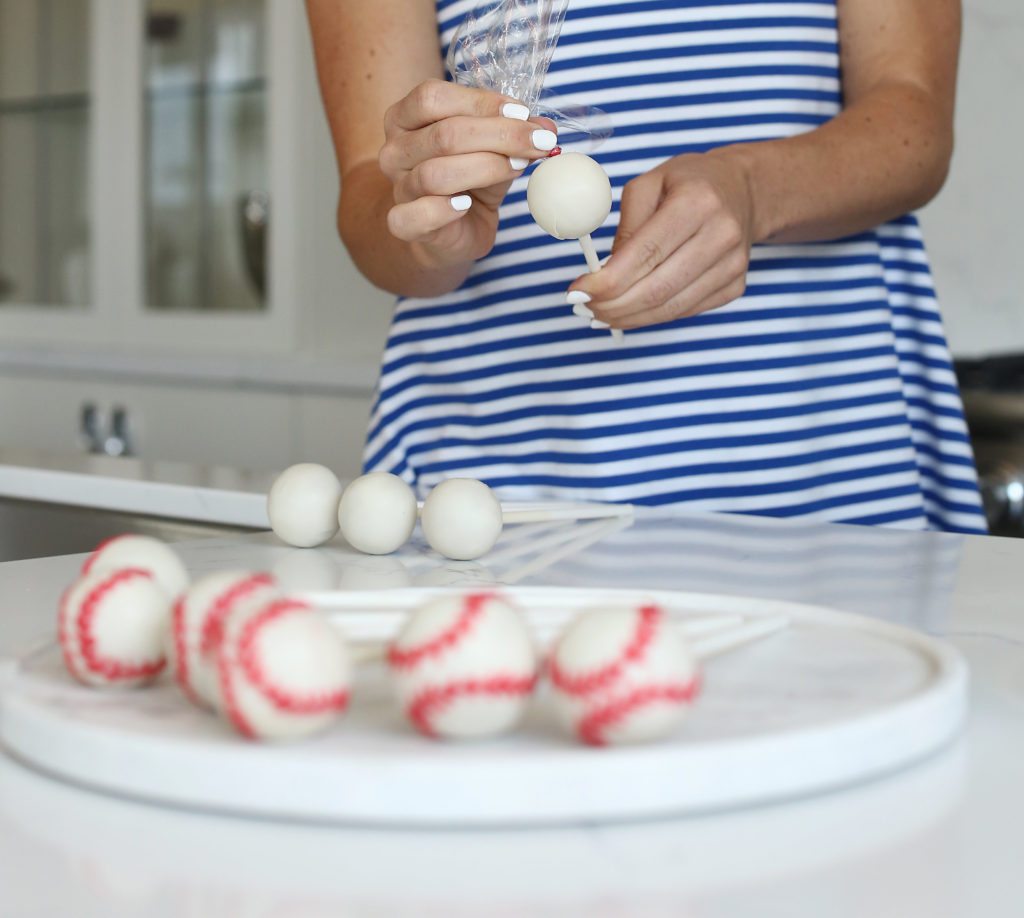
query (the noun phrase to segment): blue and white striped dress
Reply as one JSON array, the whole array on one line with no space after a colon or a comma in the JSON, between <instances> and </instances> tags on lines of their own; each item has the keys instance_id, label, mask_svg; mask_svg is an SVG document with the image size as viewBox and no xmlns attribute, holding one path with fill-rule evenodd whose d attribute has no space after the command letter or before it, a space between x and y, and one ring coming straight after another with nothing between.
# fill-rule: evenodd
<instances>
[{"instance_id":1,"label":"blue and white striped dress","mask_svg":"<svg viewBox=\"0 0 1024 918\"><path fill-rule=\"evenodd\" d=\"M496 244L459 289L442 297L399 300L385 351L365 454L365 468L393 470L422 494L447 477L484 479L506 499L593 499L917 528L984 530L968 434L916 219L910 215L854 237L828 243L754 246L745 296L722 308L664 325L626 332L624 347L572 315L563 298L569 283L586 269L577 242L553 240L532 221L525 202L526 177L520 177L502 205ZM841 105L835 0L702 0L572 0L545 85L556 95L602 108L614 120L614 134L594 155L611 177L615 199L612 215L593 236L600 256L611 250L623 184L675 154L807 132L836 115ZM442 51L475 0L437 0Z\"/></svg>"}]
</instances>

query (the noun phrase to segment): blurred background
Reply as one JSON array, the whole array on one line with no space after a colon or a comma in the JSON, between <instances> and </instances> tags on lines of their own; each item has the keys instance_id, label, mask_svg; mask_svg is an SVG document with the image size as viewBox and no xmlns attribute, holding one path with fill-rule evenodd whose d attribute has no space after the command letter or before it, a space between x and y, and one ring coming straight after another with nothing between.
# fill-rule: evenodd
<instances>
[{"instance_id":1,"label":"blurred background","mask_svg":"<svg viewBox=\"0 0 1024 918\"><path fill-rule=\"evenodd\" d=\"M358 474L362 435L392 298L368 285L353 268L333 229L338 180L316 83L304 6L299 0L0 0L0 461L4 450L100 454L268 471L303 459L324 462L345 478ZM1024 356L1024 305L1020 291L1019 219L1024 205L1019 159L1024 137L1024 7L1019 0L966 0L955 161L945 191L921 215L949 337L963 384L992 523L998 532L1024 532Z\"/></svg>"}]
</instances>

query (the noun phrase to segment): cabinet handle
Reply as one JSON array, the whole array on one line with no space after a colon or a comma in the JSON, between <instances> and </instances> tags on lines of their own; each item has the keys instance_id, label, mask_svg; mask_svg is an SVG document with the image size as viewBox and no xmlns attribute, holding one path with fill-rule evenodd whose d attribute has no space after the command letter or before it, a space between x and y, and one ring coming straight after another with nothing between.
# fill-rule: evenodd
<instances>
[{"instance_id":1,"label":"cabinet handle","mask_svg":"<svg viewBox=\"0 0 1024 918\"><path fill-rule=\"evenodd\" d=\"M81 449L90 453L99 453L103 451L102 446L103 439L101 429L101 423L98 409L94 403L88 402L81 405L78 443Z\"/></svg>"}]
</instances>

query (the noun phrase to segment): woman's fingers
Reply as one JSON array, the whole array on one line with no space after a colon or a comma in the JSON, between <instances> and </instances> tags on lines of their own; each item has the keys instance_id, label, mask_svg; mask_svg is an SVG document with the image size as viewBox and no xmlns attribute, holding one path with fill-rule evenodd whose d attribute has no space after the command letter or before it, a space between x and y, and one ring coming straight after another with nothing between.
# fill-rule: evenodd
<instances>
[{"instance_id":1,"label":"woman's fingers","mask_svg":"<svg viewBox=\"0 0 1024 918\"><path fill-rule=\"evenodd\" d=\"M618 328L628 329L670 321L706 310L718 294L730 293L729 298L712 304L719 307L741 295L745 286L748 255L743 245L736 244L727 230L710 223L629 288L621 297L609 300L593 301L589 304L596 317Z\"/></svg>"},{"instance_id":2,"label":"woman's fingers","mask_svg":"<svg viewBox=\"0 0 1024 918\"><path fill-rule=\"evenodd\" d=\"M430 79L421 83L386 111L384 121L386 133L415 131L439 121L456 116L465 115L484 117L497 117L505 105L519 105L515 101L486 90L473 88L437 79ZM509 109L509 117L515 117L516 109Z\"/></svg>"},{"instance_id":3,"label":"woman's fingers","mask_svg":"<svg viewBox=\"0 0 1024 918\"><path fill-rule=\"evenodd\" d=\"M557 136L553 131L536 123L504 117L475 117L458 115L433 123L418 130L399 134L385 144L380 153L380 165L385 174L394 176L432 159L483 151L504 155L506 167L511 157L518 161L512 163L513 170L526 168L530 161L546 156L557 143Z\"/></svg>"},{"instance_id":4,"label":"woman's fingers","mask_svg":"<svg viewBox=\"0 0 1024 918\"><path fill-rule=\"evenodd\" d=\"M461 193L471 189L482 189L503 183L507 184L516 174L511 168L506 157L491 153L468 153L427 160L404 174L394 183L396 203L404 203L423 196L448 196Z\"/></svg>"},{"instance_id":5,"label":"woman's fingers","mask_svg":"<svg viewBox=\"0 0 1024 918\"><path fill-rule=\"evenodd\" d=\"M465 216L473 204L472 197L466 193L450 196L422 196L408 202L397 204L387 213L387 224L390 232L399 239L410 242L420 240Z\"/></svg>"}]
</instances>

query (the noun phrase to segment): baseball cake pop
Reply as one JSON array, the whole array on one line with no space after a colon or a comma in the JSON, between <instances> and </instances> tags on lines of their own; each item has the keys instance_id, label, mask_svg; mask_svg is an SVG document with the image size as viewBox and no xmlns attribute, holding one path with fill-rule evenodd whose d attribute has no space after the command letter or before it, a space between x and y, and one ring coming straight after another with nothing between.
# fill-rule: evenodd
<instances>
[{"instance_id":1,"label":"baseball cake pop","mask_svg":"<svg viewBox=\"0 0 1024 918\"><path fill-rule=\"evenodd\" d=\"M166 592L168 599L173 599L186 589L189 579L185 566L178 556L169 546L154 537L131 533L127 533L110 538L100 544L84 562L81 574L90 574L126 568L136 568L149 571L158 585Z\"/></svg>"},{"instance_id":2,"label":"baseball cake pop","mask_svg":"<svg viewBox=\"0 0 1024 918\"><path fill-rule=\"evenodd\" d=\"M420 732L432 737L467 739L497 735L510 729L520 720L535 687L538 667L537 654L522 611L497 594L484 592L440 597L412 612L388 650L387 661L397 698L406 717Z\"/></svg>"}]
</instances>

